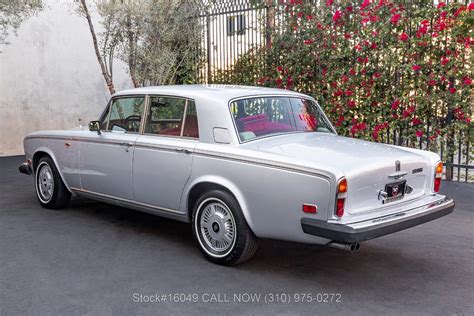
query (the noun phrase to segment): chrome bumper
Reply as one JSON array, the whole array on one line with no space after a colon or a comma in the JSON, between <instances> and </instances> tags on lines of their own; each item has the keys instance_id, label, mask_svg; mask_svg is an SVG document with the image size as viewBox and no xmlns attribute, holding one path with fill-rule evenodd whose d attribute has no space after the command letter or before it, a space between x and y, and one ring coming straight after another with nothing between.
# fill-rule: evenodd
<instances>
[{"instance_id":1,"label":"chrome bumper","mask_svg":"<svg viewBox=\"0 0 474 316\"><path fill-rule=\"evenodd\" d=\"M453 199L445 198L439 201L393 214L355 223L345 224L330 223L318 220L307 218L303 218L301 221L302 228L305 233L329 239L336 242L349 243L359 242L368 240L389 234L430 221L453 212L455 204Z\"/></svg>"}]
</instances>

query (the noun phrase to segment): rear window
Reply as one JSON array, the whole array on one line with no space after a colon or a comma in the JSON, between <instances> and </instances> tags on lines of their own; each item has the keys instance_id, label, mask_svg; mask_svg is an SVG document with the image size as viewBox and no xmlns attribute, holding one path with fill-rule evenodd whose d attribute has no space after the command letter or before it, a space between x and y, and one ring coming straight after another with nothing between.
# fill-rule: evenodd
<instances>
[{"instance_id":1,"label":"rear window","mask_svg":"<svg viewBox=\"0 0 474 316\"><path fill-rule=\"evenodd\" d=\"M238 100L230 103L230 109L241 141L246 141L275 134L301 132L322 132L333 133L333 129L330 123L326 119L317 105L314 101L302 98L274 97L258 97Z\"/></svg>"}]
</instances>

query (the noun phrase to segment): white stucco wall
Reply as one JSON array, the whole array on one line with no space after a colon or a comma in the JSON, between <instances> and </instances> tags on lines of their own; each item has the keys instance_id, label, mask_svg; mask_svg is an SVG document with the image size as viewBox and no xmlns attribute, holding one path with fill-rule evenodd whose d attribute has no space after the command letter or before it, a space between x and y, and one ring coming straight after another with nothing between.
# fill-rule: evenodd
<instances>
[{"instance_id":1,"label":"white stucco wall","mask_svg":"<svg viewBox=\"0 0 474 316\"><path fill-rule=\"evenodd\" d=\"M100 71L93 48L92 40L86 20L76 15L72 9L72 1L47 0L45 9L36 16L23 23L18 31L18 37L10 36L8 40L11 44L0 48L0 91L0 156L23 154L22 140L25 135L32 131L51 129L67 129L78 125L78 118L82 118L85 125L89 121L98 117L110 96ZM132 86L123 65L116 60L114 71L114 79L117 91ZM100 31L97 17L95 17L96 31Z\"/></svg>"}]
</instances>

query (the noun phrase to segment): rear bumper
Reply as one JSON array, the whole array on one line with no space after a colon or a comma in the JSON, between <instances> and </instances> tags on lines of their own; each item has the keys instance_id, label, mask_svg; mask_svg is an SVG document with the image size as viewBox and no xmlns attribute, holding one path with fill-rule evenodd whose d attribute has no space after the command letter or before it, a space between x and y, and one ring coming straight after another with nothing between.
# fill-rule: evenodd
<instances>
[{"instance_id":1,"label":"rear bumper","mask_svg":"<svg viewBox=\"0 0 474 316\"><path fill-rule=\"evenodd\" d=\"M21 164L20 164L19 168L19 172L24 174L31 175L32 173L32 171L30 165L29 166L26 162Z\"/></svg>"},{"instance_id":2,"label":"rear bumper","mask_svg":"<svg viewBox=\"0 0 474 316\"><path fill-rule=\"evenodd\" d=\"M301 221L302 228L305 233L320 237L326 238L336 242L349 243L359 242L368 240L389 234L430 221L453 212L455 204L453 199L445 198L432 203L393 214L360 222L349 224L345 224L331 223L304 217Z\"/></svg>"}]
</instances>

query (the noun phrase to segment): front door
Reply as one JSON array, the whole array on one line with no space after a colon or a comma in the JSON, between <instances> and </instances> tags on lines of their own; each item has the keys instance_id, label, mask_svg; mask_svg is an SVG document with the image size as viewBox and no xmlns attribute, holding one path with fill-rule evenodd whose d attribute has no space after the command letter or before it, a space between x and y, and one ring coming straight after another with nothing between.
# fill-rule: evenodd
<instances>
[{"instance_id":1,"label":"front door","mask_svg":"<svg viewBox=\"0 0 474 316\"><path fill-rule=\"evenodd\" d=\"M179 210L181 196L185 185L190 176L194 149L198 142L199 136L197 116L194 101L181 98L150 96L150 100L144 130L144 134L137 139L133 164L133 177L135 197L135 201L158 207L166 211L175 212Z\"/></svg>"},{"instance_id":2,"label":"front door","mask_svg":"<svg viewBox=\"0 0 474 316\"><path fill-rule=\"evenodd\" d=\"M132 166L135 143L139 135L146 97L142 96L115 97L110 104L108 109L101 119L101 133L91 132L82 139L80 158L81 178L81 188L87 192L127 200L133 200Z\"/></svg>"}]
</instances>

